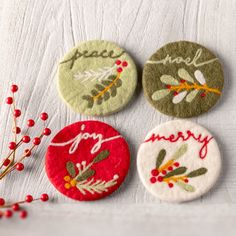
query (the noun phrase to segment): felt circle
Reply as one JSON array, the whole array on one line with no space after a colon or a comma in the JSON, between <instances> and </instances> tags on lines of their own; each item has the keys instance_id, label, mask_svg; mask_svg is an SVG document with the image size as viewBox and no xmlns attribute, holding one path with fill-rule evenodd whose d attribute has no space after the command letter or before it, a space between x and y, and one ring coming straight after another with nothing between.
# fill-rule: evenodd
<instances>
[{"instance_id":1,"label":"felt circle","mask_svg":"<svg viewBox=\"0 0 236 236\"><path fill-rule=\"evenodd\" d=\"M138 171L141 181L150 193L164 201L173 202L182 202L194 199L206 193L215 183L219 176L221 168L221 159L218 146L212 135L204 128L198 124L187 121L176 120L162 124L150 131L141 145L138 152L137 163Z\"/></svg>"},{"instance_id":2,"label":"felt circle","mask_svg":"<svg viewBox=\"0 0 236 236\"><path fill-rule=\"evenodd\" d=\"M122 109L131 99L134 93L137 83L137 73L135 64L131 58L124 49L120 48L117 44L111 42L98 40L89 41L83 42L71 49L69 53L66 54L60 63L58 75L58 90L63 100L75 111L82 114L97 116L109 115Z\"/></svg>"},{"instance_id":3,"label":"felt circle","mask_svg":"<svg viewBox=\"0 0 236 236\"><path fill-rule=\"evenodd\" d=\"M86 201L96 200L104 197L115 191L123 182L127 174L130 163L130 155L128 145L124 138L111 126L102 122L96 121L81 121L65 127L53 138L47 150L46 157L46 172L50 181L59 192L75 200Z\"/></svg>"},{"instance_id":4,"label":"felt circle","mask_svg":"<svg viewBox=\"0 0 236 236\"><path fill-rule=\"evenodd\" d=\"M164 114L183 118L197 116L209 110L217 102L221 95L224 82L222 67L218 58L214 54L204 47L196 43L184 41L180 41L167 44L154 53L146 63L144 67L143 76L143 85L145 97L154 107Z\"/></svg>"}]
</instances>

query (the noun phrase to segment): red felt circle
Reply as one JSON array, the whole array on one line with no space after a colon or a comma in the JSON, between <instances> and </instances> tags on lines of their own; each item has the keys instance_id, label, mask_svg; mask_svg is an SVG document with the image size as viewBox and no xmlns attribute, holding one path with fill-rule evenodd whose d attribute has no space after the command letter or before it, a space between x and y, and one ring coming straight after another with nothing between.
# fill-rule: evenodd
<instances>
[{"instance_id":1,"label":"red felt circle","mask_svg":"<svg viewBox=\"0 0 236 236\"><path fill-rule=\"evenodd\" d=\"M59 192L73 199L83 201L97 200L110 194L116 190L123 182L127 174L130 163L130 155L128 145L124 138L111 126L99 121L81 121L65 127L53 138L48 148L46 155L46 171L49 179ZM82 167L80 173L77 164L81 166L86 160L86 165L85 167L92 163L89 169L94 174L87 178L83 171ZM99 161L94 163L95 158L100 153L109 153L107 157ZM76 172L74 176L70 175L66 166L71 164ZM78 144L77 148L72 149L73 145L77 143ZM106 140L99 145L99 140ZM78 176L79 181L72 181ZM86 185L93 187L89 189ZM97 188L95 182L98 181Z\"/></svg>"}]
</instances>

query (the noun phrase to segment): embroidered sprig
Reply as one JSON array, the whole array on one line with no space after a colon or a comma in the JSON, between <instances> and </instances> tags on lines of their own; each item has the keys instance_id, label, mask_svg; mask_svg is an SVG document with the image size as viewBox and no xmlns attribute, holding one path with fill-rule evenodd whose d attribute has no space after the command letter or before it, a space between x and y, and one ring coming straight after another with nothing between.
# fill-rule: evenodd
<instances>
[{"instance_id":1,"label":"embroidered sprig","mask_svg":"<svg viewBox=\"0 0 236 236\"><path fill-rule=\"evenodd\" d=\"M176 104L180 103L185 97L186 102L191 103L198 94L200 92L201 92L200 97L204 97L209 93L213 93L219 95L222 93L217 89L215 88L210 88L206 83L204 76L200 70L196 70L194 73L195 78L198 82L198 83L194 80L190 74L183 68L182 68L178 70L178 74L181 79L180 80L180 81L176 79L170 75L162 75L160 79L162 83L166 84L166 89L163 89L155 91L152 95L152 99L155 101L159 100L165 97L170 94L174 96L172 100L172 101L175 105Z\"/></svg>"},{"instance_id":2,"label":"embroidered sprig","mask_svg":"<svg viewBox=\"0 0 236 236\"><path fill-rule=\"evenodd\" d=\"M21 135L22 131L18 124L21 114L21 110L17 108L17 106L15 98L15 94L18 90L18 86L14 84L10 88L13 95L6 98L6 103L10 106L11 112L13 116L13 126L12 130L13 136L12 141L8 145L9 151L6 157L0 161L0 181L5 177L12 172L16 170L20 172L24 170L24 166L23 162L32 155L32 153L40 144L43 137L51 134L51 130L45 126L45 122L48 118L48 114L44 112L40 115L41 120L44 121L43 129L38 136L34 137L30 146L23 151L19 156L17 150L17 149L25 144L28 144L32 141L28 133L29 129L35 126L35 120L31 119L27 120L27 128L24 134L25 135ZM9 209L10 205L4 205L6 201L1 198L0 204L3 208L3 206ZM20 134L20 138L18 137Z\"/></svg>"},{"instance_id":3,"label":"embroidered sprig","mask_svg":"<svg viewBox=\"0 0 236 236\"><path fill-rule=\"evenodd\" d=\"M192 178L197 177L203 175L207 172L207 169L203 167L200 168L190 172L186 174L187 170L187 167L181 166L180 165L176 160L183 156L187 151L188 146L187 144L183 144L172 156L170 160L163 164L166 154L166 152L163 148L159 153L156 160L156 167L151 172L152 177L150 178L150 182L153 184L157 182L163 182L167 183L170 188L174 187L174 184L177 184L178 186L186 191L190 192L194 192L195 191L195 187L191 185L187 184L189 182L189 178Z\"/></svg>"},{"instance_id":4,"label":"embroidered sprig","mask_svg":"<svg viewBox=\"0 0 236 236\"><path fill-rule=\"evenodd\" d=\"M93 175L94 176L96 172L91 168L94 164L98 163L107 158L110 154L111 153L107 150L103 150L105 151L101 151L88 165L85 160L75 165L72 161L68 161L66 164L66 168L69 175L64 176L64 181L66 182L64 186L67 189L71 189L69 188L76 187L82 194L86 195L86 191L92 194L97 193L107 192L109 187L113 186L118 182L116 181L119 177L118 175L114 175L112 179L110 181L98 180L94 179Z\"/></svg>"},{"instance_id":5,"label":"embroidered sprig","mask_svg":"<svg viewBox=\"0 0 236 236\"><path fill-rule=\"evenodd\" d=\"M95 101L97 105L101 105L104 101L106 101L112 97L115 97L117 94L117 88L118 88L122 86L122 82L121 75L122 73L124 68L128 66L128 62L124 61L117 60L115 65L115 69L117 65L118 66L116 70L117 74L116 75L112 74L107 76L108 77L103 77L101 83L96 83L94 87L95 88L91 90L91 95L85 95L81 97L88 102L87 105L88 108L93 108Z\"/></svg>"}]
</instances>

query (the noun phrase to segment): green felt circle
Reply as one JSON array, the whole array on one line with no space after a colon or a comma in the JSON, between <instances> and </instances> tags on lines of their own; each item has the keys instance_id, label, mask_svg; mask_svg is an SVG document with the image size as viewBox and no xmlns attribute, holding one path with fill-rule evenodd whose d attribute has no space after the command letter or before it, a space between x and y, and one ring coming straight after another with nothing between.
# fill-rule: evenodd
<instances>
[{"instance_id":1,"label":"green felt circle","mask_svg":"<svg viewBox=\"0 0 236 236\"><path fill-rule=\"evenodd\" d=\"M223 71L219 60L214 54L204 47L196 43L184 41L180 41L167 44L154 53L146 63L144 67L142 84L143 82L144 93L147 99L156 109L165 114L183 118L196 116L207 111L217 102L220 97L224 82Z\"/></svg>"},{"instance_id":2,"label":"green felt circle","mask_svg":"<svg viewBox=\"0 0 236 236\"><path fill-rule=\"evenodd\" d=\"M101 115L108 115L122 109L130 100L135 90L137 83L137 72L136 67L132 59L124 50L114 43L100 40L94 40L81 43L69 51L60 62L58 74L58 89L61 96L66 103L75 111L82 114L98 116ZM121 63L119 66L116 63L118 59ZM123 69L121 73L118 72L119 68Z\"/></svg>"}]
</instances>

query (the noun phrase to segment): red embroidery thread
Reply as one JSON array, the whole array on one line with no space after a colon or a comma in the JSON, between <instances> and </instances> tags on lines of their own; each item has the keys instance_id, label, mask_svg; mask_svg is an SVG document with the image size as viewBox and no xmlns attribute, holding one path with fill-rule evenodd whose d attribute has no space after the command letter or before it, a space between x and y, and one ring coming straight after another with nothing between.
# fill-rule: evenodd
<instances>
[{"instance_id":1,"label":"red embroidery thread","mask_svg":"<svg viewBox=\"0 0 236 236\"><path fill-rule=\"evenodd\" d=\"M152 142L157 141L164 140L172 142L176 142L180 140L185 141L186 141L192 137L192 138L200 143L204 144L203 145L200 150L199 153L200 158L203 159L206 157L208 151L208 147L207 146L209 143L213 138L214 137L207 137L209 136L203 137L202 138L202 134L200 134L197 136L189 130L187 130L186 133L188 135L182 134L184 133L180 131L176 134L178 135L173 134L169 135L169 137L158 135L160 134L152 134L151 137L144 141L145 143L150 141Z\"/></svg>"}]
</instances>

